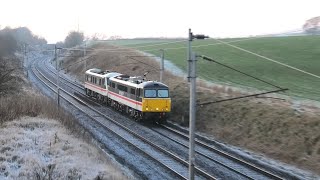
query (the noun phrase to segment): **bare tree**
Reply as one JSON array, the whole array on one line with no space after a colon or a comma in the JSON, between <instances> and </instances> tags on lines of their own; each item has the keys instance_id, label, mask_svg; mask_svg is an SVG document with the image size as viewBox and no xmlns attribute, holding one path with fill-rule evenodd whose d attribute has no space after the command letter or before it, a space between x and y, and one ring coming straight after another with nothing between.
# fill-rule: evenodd
<instances>
[{"instance_id":1,"label":"bare tree","mask_svg":"<svg viewBox=\"0 0 320 180\"><path fill-rule=\"evenodd\" d=\"M99 40L103 40L107 39L107 35L100 33L96 33L94 34L89 38L87 39L95 41Z\"/></svg>"},{"instance_id":2,"label":"bare tree","mask_svg":"<svg viewBox=\"0 0 320 180\"><path fill-rule=\"evenodd\" d=\"M71 47L75 47L73 46L79 45L83 42L84 38L84 34L80 32L75 31L71 31L65 39L64 44L64 45L69 48Z\"/></svg>"}]
</instances>

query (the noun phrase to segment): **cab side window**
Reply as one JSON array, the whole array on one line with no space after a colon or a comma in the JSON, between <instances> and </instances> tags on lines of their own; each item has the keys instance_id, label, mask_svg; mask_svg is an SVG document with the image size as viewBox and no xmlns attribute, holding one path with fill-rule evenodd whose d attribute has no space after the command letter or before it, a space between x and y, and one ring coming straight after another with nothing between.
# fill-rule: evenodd
<instances>
[{"instance_id":1,"label":"cab side window","mask_svg":"<svg viewBox=\"0 0 320 180\"><path fill-rule=\"evenodd\" d=\"M142 95L142 91L143 92L141 88L138 88L136 92L136 96L139 97L143 96Z\"/></svg>"},{"instance_id":2,"label":"cab side window","mask_svg":"<svg viewBox=\"0 0 320 180\"><path fill-rule=\"evenodd\" d=\"M135 89L133 88L131 88L130 93L134 95L135 95Z\"/></svg>"}]
</instances>

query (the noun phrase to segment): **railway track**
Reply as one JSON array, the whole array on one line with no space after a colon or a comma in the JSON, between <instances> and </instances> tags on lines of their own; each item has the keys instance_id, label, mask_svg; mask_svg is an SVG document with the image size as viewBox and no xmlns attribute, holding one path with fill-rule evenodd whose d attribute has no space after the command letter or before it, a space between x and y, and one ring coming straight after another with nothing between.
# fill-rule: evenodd
<instances>
[{"instance_id":1,"label":"railway track","mask_svg":"<svg viewBox=\"0 0 320 180\"><path fill-rule=\"evenodd\" d=\"M61 89L62 92L60 97L70 104L75 107L91 119L96 122L119 138L120 138L131 146L135 147L138 151L154 161L156 163L160 165L170 173L173 174L180 179L187 179L188 175L188 163L184 160L178 156L166 150L138 134L127 128L122 125L115 120L103 114L83 101L72 94L68 92L63 89ZM52 91L55 92L56 85L53 81L49 79L40 71L35 64L32 68L33 74L47 87ZM198 168L196 178L199 179L216 179L216 177L205 172ZM88 110L85 109L76 104L75 101L77 101L84 105L88 108L95 113L88 113ZM107 126L104 120L107 120L113 123L113 126L110 126L110 122ZM72 98L72 100L69 99Z\"/></svg>"},{"instance_id":2,"label":"railway track","mask_svg":"<svg viewBox=\"0 0 320 180\"><path fill-rule=\"evenodd\" d=\"M274 173L261 168L258 166L236 157L228 153L218 149L200 140L195 139L196 147L195 152L198 159L202 157L209 159L214 162L218 165L228 169L236 172L243 177L250 179L285 179ZM159 125L162 127L152 127L152 131L153 130L162 136L186 148L188 148L189 136L186 134L176 129L170 127L166 125ZM199 161L195 163L200 163Z\"/></svg>"},{"instance_id":3,"label":"railway track","mask_svg":"<svg viewBox=\"0 0 320 180\"><path fill-rule=\"evenodd\" d=\"M213 179L220 178L247 179L285 179L278 175L231 155L207 144L200 140L196 140L197 145L196 150L196 155L197 159L196 164L197 178ZM179 152L166 147L163 145L154 143L149 139L129 128L124 126L113 119L105 115L101 111L87 105L82 100L82 104L84 104L97 114L106 119L107 119L119 127L128 132L133 136L148 145L152 148L157 149L160 153L167 154L167 156L176 161L186 168L188 167L187 157L179 154ZM160 127L151 127L150 129L162 137L168 140L173 144L180 146L184 152L188 152L188 136L184 133L168 126L163 125ZM64 77L60 77L61 83L78 93L84 94L84 87ZM187 170L182 171L175 170L172 167L171 171L178 177L185 180L187 176ZM43 62L42 67L44 67L53 74L52 78L56 77L56 72L48 66L47 62ZM48 79L36 66L35 69L38 73L55 87L54 81ZM63 89L64 93L80 102L81 100ZM162 162L162 166L170 170L170 166ZM157 157L149 154L149 158L156 160ZM90 98L89 100L98 105L101 105ZM231 175L229 176L221 175L222 172ZM147 153L140 148L140 151L147 155ZM95 116L89 117L96 121ZM218 176L214 173L220 174Z\"/></svg>"}]
</instances>

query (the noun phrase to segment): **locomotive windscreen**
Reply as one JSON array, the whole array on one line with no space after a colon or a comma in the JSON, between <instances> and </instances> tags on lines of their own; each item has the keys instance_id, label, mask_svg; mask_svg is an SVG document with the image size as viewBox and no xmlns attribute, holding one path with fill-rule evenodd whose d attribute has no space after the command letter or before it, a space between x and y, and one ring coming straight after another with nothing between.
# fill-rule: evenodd
<instances>
[{"instance_id":1,"label":"locomotive windscreen","mask_svg":"<svg viewBox=\"0 0 320 180\"><path fill-rule=\"evenodd\" d=\"M144 97L149 98L167 98L169 97L169 93L168 89L145 89L144 92Z\"/></svg>"}]
</instances>

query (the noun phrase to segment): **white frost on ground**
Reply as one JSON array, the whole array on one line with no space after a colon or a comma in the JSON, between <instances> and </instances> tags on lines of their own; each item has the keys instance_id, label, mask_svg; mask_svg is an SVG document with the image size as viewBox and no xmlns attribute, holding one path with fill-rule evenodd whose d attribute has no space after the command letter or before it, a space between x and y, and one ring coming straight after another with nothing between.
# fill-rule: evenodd
<instances>
[{"instance_id":1,"label":"white frost on ground","mask_svg":"<svg viewBox=\"0 0 320 180\"><path fill-rule=\"evenodd\" d=\"M82 140L77 138L73 135L57 121L49 119L24 117L18 120L4 123L0 128L0 179L35 179L39 176L48 178L49 174L54 179L93 179L99 177L103 179L128 179L118 168L112 165L104 159L97 149L96 149Z\"/></svg>"}]
</instances>

